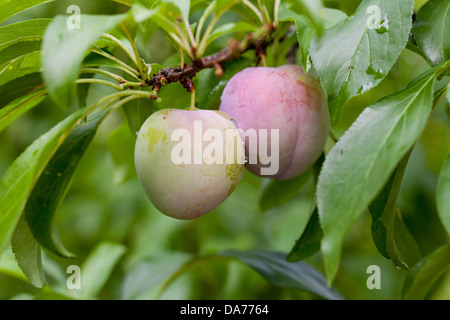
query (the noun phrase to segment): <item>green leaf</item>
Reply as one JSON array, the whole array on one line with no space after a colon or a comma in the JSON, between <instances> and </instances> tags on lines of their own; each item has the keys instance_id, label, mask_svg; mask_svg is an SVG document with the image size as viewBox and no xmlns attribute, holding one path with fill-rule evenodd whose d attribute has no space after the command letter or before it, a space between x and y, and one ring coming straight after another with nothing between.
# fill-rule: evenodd
<instances>
[{"instance_id":1,"label":"green leaf","mask_svg":"<svg viewBox=\"0 0 450 320\"><path fill-rule=\"evenodd\" d=\"M316 36L311 40L310 51L313 63L320 77L321 82L327 93L331 120L334 125L339 117L342 108L348 99L365 92L379 84L388 73L407 43L411 25L411 19L414 0L364 0L354 14L323 33L321 37ZM372 5L380 7L380 23L373 23L373 16L366 11Z\"/></svg>"},{"instance_id":2,"label":"green leaf","mask_svg":"<svg viewBox=\"0 0 450 320\"><path fill-rule=\"evenodd\" d=\"M402 160L399 165L392 174L389 180L369 207L369 211L372 216L372 237L379 252L387 259L391 259L391 254L393 254L393 261L396 266L405 269L405 264L399 256L395 247L395 242L393 241L394 224L394 220L397 208L397 199L403 177L410 155L410 151ZM388 245L388 230L383 222L387 223L389 230L389 237L391 241L390 245Z\"/></svg>"},{"instance_id":3,"label":"green leaf","mask_svg":"<svg viewBox=\"0 0 450 320\"><path fill-rule=\"evenodd\" d=\"M0 180L0 253L4 250L11 237L26 203L27 199L33 188L37 180L54 153L80 120L85 117L91 108L87 107L77 111L58 124L31 144L13 163L2 176Z\"/></svg>"},{"instance_id":4,"label":"green leaf","mask_svg":"<svg viewBox=\"0 0 450 320\"><path fill-rule=\"evenodd\" d=\"M178 9L182 17L183 17L187 22L189 18L190 4L190 0L161 0L162 3L168 4Z\"/></svg>"},{"instance_id":5,"label":"green leaf","mask_svg":"<svg viewBox=\"0 0 450 320\"><path fill-rule=\"evenodd\" d=\"M19 280L26 282L28 281L26 277L17 262L17 260L11 250L7 250L1 255L0 256L0 273Z\"/></svg>"},{"instance_id":6,"label":"green leaf","mask_svg":"<svg viewBox=\"0 0 450 320\"><path fill-rule=\"evenodd\" d=\"M416 264L421 257L419 249L417 244L405 225L402 220L400 211L397 208L397 200L401 184L411 152L408 152L402 159L387 183L377 197L368 208L372 216L372 236L375 244L380 253L388 259L392 259L393 264L398 268L407 270L410 266Z\"/></svg>"},{"instance_id":7,"label":"green leaf","mask_svg":"<svg viewBox=\"0 0 450 320\"><path fill-rule=\"evenodd\" d=\"M322 230L321 230L317 207L316 206L305 229L300 238L296 242L294 246L290 252L287 256L287 261L292 262L303 260L310 257L316 253L320 250L320 245L323 234Z\"/></svg>"},{"instance_id":8,"label":"green leaf","mask_svg":"<svg viewBox=\"0 0 450 320\"><path fill-rule=\"evenodd\" d=\"M4 75L5 71L16 73L16 68L21 68L23 60L27 57L31 55L35 56L41 49L41 44L44 32L51 21L50 19L34 19L5 26L0 28L0 75ZM35 60L35 57L31 62L35 65L30 65L30 61L28 61L28 70L31 66L34 72L38 72L40 68L40 60ZM0 85L12 79L2 77ZM30 72L22 74L22 75L30 73Z\"/></svg>"},{"instance_id":9,"label":"green leaf","mask_svg":"<svg viewBox=\"0 0 450 320\"><path fill-rule=\"evenodd\" d=\"M257 27L261 26L261 22L260 20L253 10L251 10L248 6L244 5L241 1L239 1L235 3L235 5L230 8L230 12L231 11L239 15L243 18Z\"/></svg>"},{"instance_id":10,"label":"green leaf","mask_svg":"<svg viewBox=\"0 0 450 320\"><path fill-rule=\"evenodd\" d=\"M181 17L188 21L189 15L189 5L186 6L186 3L189 3L189 0L162 0L157 3L157 5L153 6L148 10L145 6L139 3L134 4L131 11L133 17L136 22L140 24L148 22L150 20L158 25L162 29L169 33L177 33L173 24L177 25L182 31L184 28L182 23L177 19ZM148 31L148 24L145 31Z\"/></svg>"},{"instance_id":11,"label":"green leaf","mask_svg":"<svg viewBox=\"0 0 450 320\"><path fill-rule=\"evenodd\" d=\"M48 89L51 96L60 107L67 108L71 107L75 96L75 82L78 77L82 62L90 46L104 33L112 29L125 18L125 15L101 16L103 15L81 15L82 24L81 29L69 30L66 26L67 17L59 16L54 19L46 30L44 37L42 54L43 76Z\"/></svg>"},{"instance_id":12,"label":"green leaf","mask_svg":"<svg viewBox=\"0 0 450 320\"><path fill-rule=\"evenodd\" d=\"M90 83L86 83L82 84L78 84L77 88L76 89L77 101L79 106L82 107L87 105L87 101L90 89L92 84ZM80 74L80 78L87 79L92 79L96 76L95 75L94 73L90 73L86 74Z\"/></svg>"},{"instance_id":13,"label":"green leaf","mask_svg":"<svg viewBox=\"0 0 450 320\"><path fill-rule=\"evenodd\" d=\"M5 107L17 99L36 92L43 89L42 79L40 73L33 73L28 75L15 79L7 83L0 87L0 108Z\"/></svg>"},{"instance_id":14,"label":"green leaf","mask_svg":"<svg viewBox=\"0 0 450 320\"><path fill-rule=\"evenodd\" d=\"M123 245L115 243L103 242L96 247L89 255L81 267L81 288L79 298L84 300L88 300L96 298L110 276L114 268L118 262L125 253L126 249Z\"/></svg>"},{"instance_id":15,"label":"green leaf","mask_svg":"<svg viewBox=\"0 0 450 320\"><path fill-rule=\"evenodd\" d=\"M441 72L444 67L431 69L414 81L404 90L384 98L364 110L355 122L330 152L327 156L319 178L317 193L320 220L324 235L321 246L328 282L331 283L337 272L343 242L345 235L353 223L367 208L381 190L400 161L413 146L425 127L427 120L432 108L434 82L437 73Z\"/></svg>"},{"instance_id":16,"label":"green leaf","mask_svg":"<svg viewBox=\"0 0 450 320\"><path fill-rule=\"evenodd\" d=\"M394 220L393 224L395 228L392 234L392 239L390 239L389 229L388 232L388 240L389 245L388 248L390 253L392 247L391 243L395 244L395 249L401 259L400 263L397 267L402 268L400 265L401 264L404 268L410 268L416 264L422 257L422 255L418 244L404 221L403 215L400 210L397 210L394 215L393 221Z\"/></svg>"},{"instance_id":17,"label":"green leaf","mask_svg":"<svg viewBox=\"0 0 450 320\"><path fill-rule=\"evenodd\" d=\"M238 1L239 0L215 0L214 10L215 14L219 14L221 11L226 10L228 9L226 8L230 8L235 5Z\"/></svg>"},{"instance_id":18,"label":"green leaf","mask_svg":"<svg viewBox=\"0 0 450 320\"><path fill-rule=\"evenodd\" d=\"M0 109L0 132L16 119L25 113L29 110L36 106L44 99L46 94L46 90L42 90L33 94L23 97L18 98L4 107Z\"/></svg>"},{"instance_id":19,"label":"green leaf","mask_svg":"<svg viewBox=\"0 0 450 320\"><path fill-rule=\"evenodd\" d=\"M48 26L52 19L32 19L21 22L0 27L0 51L14 44L21 42L30 42L41 41L45 30Z\"/></svg>"},{"instance_id":20,"label":"green leaf","mask_svg":"<svg viewBox=\"0 0 450 320\"><path fill-rule=\"evenodd\" d=\"M402 292L402 299L413 300L424 299L428 291L431 287L450 266L450 244L447 244L434 251L422 260L415 266L411 270L405 280Z\"/></svg>"},{"instance_id":21,"label":"green leaf","mask_svg":"<svg viewBox=\"0 0 450 320\"><path fill-rule=\"evenodd\" d=\"M303 260L312 256L320 250L320 245L323 234L318 216L317 199L316 195L314 195L311 208L309 214L309 220L300 237L296 242L294 246L288 254L286 258L287 261L292 262ZM325 158L324 152L321 155L312 168L314 178L315 188L316 188L318 180Z\"/></svg>"},{"instance_id":22,"label":"green leaf","mask_svg":"<svg viewBox=\"0 0 450 320\"><path fill-rule=\"evenodd\" d=\"M18 263L21 269L33 285L39 288L44 288L46 281L42 266L41 253L41 248L33 236L26 220L22 217L18 223L11 242L13 252Z\"/></svg>"},{"instance_id":23,"label":"green leaf","mask_svg":"<svg viewBox=\"0 0 450 320\"><path fill-rule=\"evenodd\" d=\"M123 108L127 118L129 128L135 137L142 126L147 119L154 111L153 102L149 100L145 99L139 99L130 102L124 105Z\"/></svg>"},{"instance_id":24,"label":"green leaf","mask_svg":"<svg viewBox=\"0 0 450 320\"><path fill-rule=\"evenodd\" d=\"M5 65L10 63L11 61L28 54L37 51L41 50L41 41L19 42L7 47L0 52L0 64L2 70Z\"/></svg>"},{"instance_id":25,"label":"green leaf","mask_svg":"<svg viewBox=\"0 0 450 320\"><path fill-rule=\"evenodd\" d=\"M160 287L164 286L172 276L178 274L187 263L192 260L192 255L185 252L169 251L171 252L159 252L155 255L149 257L145 257L142 262L125 273L125 279L123 285L121 298L125 300L145 300L154 299Z\"/></svg>"},{"instance_id":26,"label":"green leaf","mask_svg":"<svg viewBox=\"0 0 450 320\"><path fill-rule=\"evenodd\" d=\"M140 2L144 2L149 1L154 2L154 0L112 0L112 1L128 6L132 7L131 6L135 3Z\"/></svg>"},{"instance_id":27,"label":"green leaf","mask_svg":"<svg viewBox=\"0 0 450 320\"><path fill-rule=\"evenodd\" d=\"M432 65L437 65L450 59L450 2L446 0L429 0L420 10L412 29L415 39L418 45L422 50Z\"/></svg>"},{"instance_id":28,"label":"green leaf","mask_svg":"<svg viewBox=\"0 0 450 320\"><path fill-rule=\"evenodd\" d=\"M446 159L441 171L438 182L436 194L437 198L437 205L438 211L441 221L447 232L450 236L450 199L449 201L450 195L450 152L449 152Z\"/></svg>"},{"instance_id":29,"label":"green leaf","mask_svg":"<svg viewBox=\"0 0 450 320\"><path fill-rule=\"evenodd\" d=\"M0 87L8 82L21 77L35 73L39 73L41 68L41 63L40 59L41 51L36 51L25 55L17 57L1 67L0 70Z\"/></svg>"},{"instance_id":30,"label":"green leaf","mask_svg":"<svg viewBox=\"0 0 450 320\"><path fill-rule=\"evenodd\" d=\"M0 23L4 21L10 17L27 9L40 4L50 2L54 0L29 0L25 1L7 0L3 0L0 4Z\"/></svg>"},{"instance_id":31,"label":"green leaf","mask_svg":"<svg viewBox=\"0 0 450 320\"><path fill-rule=\"evenodd\" d=\"M295 197L310 180L312 176L311 171L307 171L307 172L303 174L296 178L288 180L280 181L272 179L266 179L262 185L262 190L261 195L259 199L259 207L262 212L267 211L283 204Z\"/></svg>"},{"instance_id":32,"label":"green leaf","mask_svg":"<svg viewBox=\"0 0 450 320\"><path fill-rule=\"evenodd\" d=\"M310 22L311 27L319 34L321 34L323 30L323 18L325 9L323 5L322 0L292 0L293 5L291 7L292 10L298 13L302 13Z\"/></svg>"},{"instance_id":33,"label":"green leaf","mask_svg":"<svg viewBox=\"0 0 450 320\"><path fill-rule=\"evenodd\" d=\"M112 132L108 138L107 145L113 159L115 167L115 181L118 183L122 183L127 181L135 177L136 173L134 163L134 153L136 138L136 136L130 132L129 126L125 120L122 125Z\"/></svg>"},{"instance_id":34,"label":"green leaf","mask_svg":"<svg viewBox=\"0 0 450 320\"><path fill-rule=\"evenodd\" d=\"M288 9L286 5L282 4L279 16L280 21L294 21L296 28L297 37L299 45L299 53L301 56L302 66L304 70L309 71L311 62L310 61L309 48L312 37L318 33L310 21L304 16ZM325 29L330 28L347 17L347 15L341 11L336 9L323 8L324 19L323 23Z\"/></svg>"},{"instance_id":35,"label":"green leaf","mask_svg":"<svg viewBox=\"0 0 450 320\"><path fill-rule=\"evenodd\" d=\"M57 301L74 300L73 298L69 297L58 292L50 291L46 292L42 292L34 296L33 300L46 300Z\"/></svg>"},{"instance_id":36,"label":"green leaf","mask_svg":"<svg viewBox=\"0 0 450 320\"><path fill-rule=\"evenodd\" d=\"M291 288L310 292L327 299L334 300L338 300L342 299L338 292L332 288L327 287L326 281L322 274L313 267L303 262L290 263L285 260L285 254L277 252L262 250L240 251L228 250L217 254L220 256L230 257L235 258L248 265L258 272L267 280L273 284L286 288Z\"/></svg>"},{"instance_id":37,"label":"green leaf","mask_svg":"<svg viewBox=\"0 0 450 320\"><path fill-rule=\"evenodd\" d=\"M28 199L24 212L26 219L33 234L37 241L45 248L57 255L64 257L74 257L71 253L64 248L53 225L54 217L57 210L64 198L72 180L75 171L83 155L94 137L99 126L105 118L109 111L108 109L97 113L90 116L88 121L78 125L67 137L48 163L35 185Z\"/></svg>"},{"instance_id":38,"label":"green leaf","mask_svg":"<svg viewBox=\"0 0 450 320\"><path fill-rule=\"evenodd\" d=\"M10 17L15 15L21 12L37 5L47 3L55 0L28 0L24 1L8 0L3 0L0 4L0 23L4 21ZM112 0L112 1L126 5L130 6L134 3L138 1L152 1L150 0Z\"/></svg>"}]
</instances>

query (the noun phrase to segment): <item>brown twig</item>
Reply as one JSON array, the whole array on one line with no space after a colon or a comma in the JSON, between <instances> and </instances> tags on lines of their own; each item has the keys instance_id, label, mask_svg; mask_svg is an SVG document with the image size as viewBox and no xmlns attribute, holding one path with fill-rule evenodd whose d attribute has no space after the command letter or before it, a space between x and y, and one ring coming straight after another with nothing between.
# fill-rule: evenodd
<instances>
[{"instance_id":1,"label":"brown twig","mask_svg":"<svg viewBox=\"0 0 450 320\"><path fill-rule=\"evenodd\" d=\"M272 34L274 30L274 26L270 24L265 27L265 33L259 36L250 33L243 41L238 41L231 39L228 47L212 55L200 58L183 68L179 67L173 68L166 68L161 70L155 75L145 81L145 84L152 87L158 93L162 87L171 83L180 82L180 84L190 92L193 90L193 84L192 80L202 69L214 68L217 76L221 76L224 71L223 65L227 62L238 58L244 53L255 48L255 53L258 57L265 53L268 45L273 41Z\"/></svg>"}]
</instances>

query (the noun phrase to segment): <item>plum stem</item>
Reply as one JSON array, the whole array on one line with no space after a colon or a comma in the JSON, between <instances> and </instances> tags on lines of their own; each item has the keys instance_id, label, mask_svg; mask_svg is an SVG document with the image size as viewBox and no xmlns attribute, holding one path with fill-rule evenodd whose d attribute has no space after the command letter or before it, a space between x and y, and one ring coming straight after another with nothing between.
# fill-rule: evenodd
<instances>
[{"instance_id":1,"label":"plum stem","mask_svg":"<svg viewBox=\"0 0 450 320\"><path fill-rule=\"evenodd\" d=\"M98 79L94 78L89 78L91 79L79 79L74 82L77 84L100 84L108 86L118 91L123 91L124 89L122 85L118 85L105 80Z\"/></svg>"},{"instance_id":2,"label":"plum stem","mask_svg":"<svg viewBox=\"0 0 450 320\"><path fill-rule=\"evenodd\" d=\"M218 70L218 67L229 61L239 58L241 55L250 50L255 49L255 53L259 56L264 53L267 46L273 42L272 34L274 30L274 25L271 23L264 26L262 34L250 34L242 41L231 39L229 43L229 46L216 53L209 56L199 58L194 60L186 67L166 68L161 70L155 75L145 81L147 86L152 86L155 91L159 92L162 87L171 83L178 82L189 91L192 89L192 80L196 75L200 71L211 68Z\"/></svg>"},{"instance_id":3,"label":"plum stem","mask_svg":"<svg viewBox=\"0 0 450 320\"><path fill-rule=\"evenodd\" d=\"M189 108L187 109L190 110L197 110L196 106L195 108L196 96L195 90L194 88L191 92L191 103Z\"/></svg>"},{"instance_id":4,"label":"plum stem","mask_svg":"<svg viewBox=\"0 0 450 320\"><path fill-rule=\"evenodd\" d=\"M281 1L279 0L275 0L274 7L274 23L275 27L278 27L279 22L279 18L278 17Z\"/></svg>"},{"instance_id":5,"label":"plum stem","mask_svg":"<svg viewBox=\"0 0 450 320\"><path fill-rule=\"evenodd\" d=\"M93 74L95 73L110 77L111 78L121 83L126 80L117 74L101 69L93 68L83 68L82 70L81 68L80 74Z\"/></svg>"}]
</instances>

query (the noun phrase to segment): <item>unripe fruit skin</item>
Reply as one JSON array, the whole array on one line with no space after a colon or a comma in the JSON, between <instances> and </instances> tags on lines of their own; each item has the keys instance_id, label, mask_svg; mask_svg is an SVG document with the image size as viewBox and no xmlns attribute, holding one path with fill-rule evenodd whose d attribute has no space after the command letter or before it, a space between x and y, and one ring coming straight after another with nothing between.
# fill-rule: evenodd
<instances>
[{"instance_id":1,"label":"unripe fruit skin","mask_svg":"<svg viewBox=\"0 0 450 320\"><path fill-rule=\"evenodd\" d=\"M329 117L326 99L324 92L318 81L311 75L305 73L301 67L294 65L285 65L277 68L257 67L244 69L235 75L228 83L223 91L220 109L236 121L239 128L245 131L249 129L267 129L270 137L270 129L279 129L279 172L269 177L279 180L287 180L298 176L311 167L321 154L325 145L329 130ZM262 164L246 164L247 169L254 174L260 176ZM248 146L246 142L246 156L250 158ZM270 151L270 144L267 145Z\"/></svg>"},{"instance_id":2,"label":"unripe fruit skin","mask_svg":"<svg viewBox=\"0 0 450 320\"><path fill-rule=\"evenodd\" d=\"M178 219L185 220L197 218L213 210L229 196L238 184L242 176L244 165L240 164L211 164L185 164L177 165L172 160L172 150L180 141L171 141L172 132L177 129L187 129L194 137L194 121L202 121L203 133L211 127L223 131L227 129L235 129L234 124L229 120L228 116L218 111L165 109L157 112L150 116L143 125L138 135L135 150L135 164L138 177L149 199L157 209L166 215ZM239 147L243 149L241 140ZM206 143L202 143L204 149Z\"/></svg>"}]
</instances>

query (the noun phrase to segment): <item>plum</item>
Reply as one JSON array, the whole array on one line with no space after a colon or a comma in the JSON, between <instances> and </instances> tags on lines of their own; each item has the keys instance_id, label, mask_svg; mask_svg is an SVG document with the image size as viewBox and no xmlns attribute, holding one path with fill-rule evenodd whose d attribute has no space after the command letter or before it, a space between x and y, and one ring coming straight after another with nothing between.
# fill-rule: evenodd
<instances>
[{"instance_id":1,"label":"plum","mask_svg":"<svg viewBox=\"0 0 450 320\"><path fill-rule=\"evenodd\" d=\"M221 97L220 110L226 113L235 120L245 141L246 156L250 161L245 165L249 171L259 176L266 176L279 180L287 180L298 176L310 168L322 153L329 131L329 117L325 93L317 80L310 73L305 73L301 67L294 65L286 65L275 68L267 67L255 67L247 68L234 75L227 84ZM265 154L261 149L262 138L267 140L267 155L270 155L271 161L278 161L277 171L269 174L263 172L269 163L261 161L261 156ZM250 140L250 135L246 134L253 129L259 133L261 129L267 129L267 138L258 134L255 141ZM278 132L277 141L271 141L271 132Z\"/></svg>"},{"instance_id":2,"label":"plum","mask_svg":"<svg viewBox=\"0 0 450 320\"><path fill-rule=\"evenodd\" d=\"M231 194L238 184L242 176L245 162L243 142L235 126L228 116L220 111L165 109L155 113L146 120L139 132L135 148L135 165L139 180L149 199L158 210L166 215L177 219L186 220L201 216L213 210ZM231 133L235 132L233 140L226 135L230 132L229 137L233 137Z\"/></svg>"}]
</instances>

